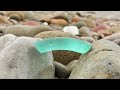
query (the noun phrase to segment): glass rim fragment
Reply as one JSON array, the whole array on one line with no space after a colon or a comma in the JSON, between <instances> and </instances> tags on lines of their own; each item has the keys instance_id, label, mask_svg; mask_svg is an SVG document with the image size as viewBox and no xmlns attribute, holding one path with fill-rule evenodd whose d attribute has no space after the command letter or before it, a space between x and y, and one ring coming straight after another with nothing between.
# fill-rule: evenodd
<instances>
[{"instance_id":1,"label":"glass rim fragment","mask_svg":"<svg viewBox=\"0 0 120 90\"><path fill-rule=\"evenodd\" d=\"M55 37L53 38L48 38L41 40L36 41L35 44L35 48L41 53L45 53L50 51L59 50L64 50L71 51L79 53L86 54L91 48L91 44L88 42L78 39L66 37Z\"/></svg>"}]
</instances>

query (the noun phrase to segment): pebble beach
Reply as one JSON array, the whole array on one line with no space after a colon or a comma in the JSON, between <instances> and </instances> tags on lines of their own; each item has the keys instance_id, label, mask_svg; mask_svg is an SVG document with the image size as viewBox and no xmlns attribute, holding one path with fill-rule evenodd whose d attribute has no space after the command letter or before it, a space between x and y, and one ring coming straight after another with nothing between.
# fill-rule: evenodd
<instances>
[{"instance_id":1,"label":"pebble beach","mask_svg":"<svg viewBox=\"0 0 120 90\"><path fill-rule=\"evenodd\" d=\"M0 11L0 79L120 79L120 11Z\"/></svg>"}]
</instances>

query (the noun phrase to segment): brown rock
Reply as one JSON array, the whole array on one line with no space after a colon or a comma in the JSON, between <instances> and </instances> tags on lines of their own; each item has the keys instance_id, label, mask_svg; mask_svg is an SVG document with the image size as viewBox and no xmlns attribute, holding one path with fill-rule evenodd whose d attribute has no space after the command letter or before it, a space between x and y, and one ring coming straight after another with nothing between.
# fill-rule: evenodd
<instances>
[{"instance_id":1,"label":"brown rock","mask_svg":"<svg viewBox=\"0 0 120 90\"><path fill-rule=\"evenodd\" d=\"M66 20L62 19L51 19L50 22L52 24L63 25L64 26L68 24Z\"/></svg>"},{"instance_id":2,"label":"brown rock","mask_svg":"<svg viewBox=\"0 0 120 90\"><path fill-rule=\"evenodd\" d=\"M69 21L68 16L64 15L58 15L51 18L54 19L63 19L67 21L68 23Z\"/></svg>"},{"instance_id":3,"label":"brown rock","mask_svg":"<svg viewBox=\"0 0 120 90\"><path fill-rule=\"evenodd\" d=\"M8 18L4 16L1 16L0 14L0 23L12 24L9 22L9 18Z\"/></svg>"}]
</instances>

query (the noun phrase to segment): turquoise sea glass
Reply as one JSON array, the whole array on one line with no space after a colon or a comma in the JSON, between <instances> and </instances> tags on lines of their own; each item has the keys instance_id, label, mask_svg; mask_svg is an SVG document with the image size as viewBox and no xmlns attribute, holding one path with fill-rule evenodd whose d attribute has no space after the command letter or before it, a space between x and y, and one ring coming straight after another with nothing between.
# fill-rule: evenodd
<instances>
[{"instance_id":1,"label":"turquoise sea glass","mask_svg":"<svg viewBox=\"0 0 120 90\"><path fill-rule=\"evenodd\" d=\"M91 48L91 44L82 40L77 39L73 38L63 37L56 37L52 38L49 38L41 40L36 41L35 44L36 49L41 53L44 53L49 51L58 50L67 50L76 52L84 54L88 52Z\"/></svg>"}]
</instances>

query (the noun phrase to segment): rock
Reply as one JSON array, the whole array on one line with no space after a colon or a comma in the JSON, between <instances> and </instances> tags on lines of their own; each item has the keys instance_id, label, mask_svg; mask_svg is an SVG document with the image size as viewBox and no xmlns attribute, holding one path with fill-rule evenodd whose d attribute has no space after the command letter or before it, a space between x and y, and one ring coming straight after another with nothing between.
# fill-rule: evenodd
<instances>
[{"instance_id":1,"label":"rock","mask_svg":"<svg viewBox=\"0 0 120 90\"><path fill-rule=\"evenodd\" d=\"M59 79L61 78L55 77L53 78L55 79Z\"/></svg>"},{"instance_id":2,"label":"rock","mask_svg":"<svg viewBox=\"0 0 120 90\"><path fill-rule=\"evenodd\" d=\"M79 59L79 58L81 54L75 52L69 51L59 50L57 51L53 51L54 60L63 64L64 65L66 65L72 61L75 60ZM77 39L80 37L75 36L70 33L59 31L46 31L44 32L43 32L35 36L35 38L44 38L42 39L46 38L57 37L68 37L77 38Z\"/></svg>"},{"instance_id":3,"label":"rock","mask_svg":"<svg viewBox=\"0 0 120 90\"><path fill-rule=\"evenodd\" d=\"M23 20L25 17L24 13L21 11L7 11L6 14L8 16L12 19L19 20Z\"/></svg>"},{"instance_id":4,"label":"rock","mask_svg":"<svg viewBox=\"0 0 120 90\"><path fill-rule=\"evenodd\" d=\"M76 15L72 18L71 22L73 22L71 23L78 22L80 21L80 17Z\"/></svg>"},{"instance_id":5,"label":"rock","mask_svg":"<svg viewBox=\"0 0 120 90\"><path fill-rule=\"evenodd\" d=\"M108 36L105 38L103 39L113 41L119 39L120 39L120 33L116 33L118 34L115 34Z\"/></svg>"},{"instance_id":6,"label":"rock","mask_svg":"<svg viewBox=\"0 0 120 90\"><path fill-rule=\"evenodd\" d=\"M21 17L17 14L13 14L9 15L10 19L13 19L17 21L21 21Z\"/></svg>"},{"instance_id":7,"label":"rock","mask_svg":"<svg viewBox=\"0 0 120 90\"><path fill-rule=\"evenodd\" d=\"M33 26L39 26L41 24L39 22L33 21L25 21L27 22L22 22L22 25L26 25Z\"/></svg>"},{"instance_id":8,"label":"rock","mask_svg":"<svg viewBox=\"0 0 120 90\"><path fill-rule=\"evenodd\" d=\"M10 19L4 16L1 16L0 14L0 23L11 24L9 20Z\"/></svg>"},{"instance_id":9,"label":"rock","mask_svg":"<svg viewBox=\"0 0 120 90\"><path fill-rule=\"evenodd\" d=\"M44 38L57 37L67 37L78 38L80 38L76 36L71 34L71 33L60 31L45 31L43 32L42 32L36 35L35 38L43 38L44 40Z\"/></svg>"},{"instance_id":10,"label":"rock","mask_svg":"<svg viewBox=\"0 0 120 90\"><path fill-rule=\"evenodd\" d=\"M62 25L64 26L68 24L66 20L62 19L51 19L50 22L51 24Z\"/></svg>"},{"instance_id":11,"label":"rock","mask_svg":"<svg viewBox=\"0 0 120 90\"><path fill-rule=\"evenodd\" d=\"M74 35L79 35L79 31L77 27L75 26L65 26L63 29L64 32L68 32L73 34Z\"/></svg>"},{"instance_id":12,"label":"rock","mask_svg":"<svg viewBox=\"0 0 120 90\"><path fill-rule=\"evenodd\" d=\"M68 23L69 21L68 16L67 16L63 14L64 15L57 15L51 18L52 19L63 19L67 21Z\"/></svg>"},{"instance_id":13,"label":"rock","mask_svg":"<svg viewBox=\"0 0 120 90\"><path fill-rule=\"evenodd\" d=\"M107 30L101 30L97 31L98 34L102 34L106 36L107 36L111 35L109 31Z\"/></svg>"},{"instance_id":14,"label":"rock","mask_svg":"<svg viewBox=\"0 0 120 90\"><path fill-rule=\"evenodd\" d=\"M82 18L79 20L85 22L88 27L93 28L97 25L96 24L95 21L91 19L86 19Z\"/></svg>"},{"instance_id":15,"label":"rock","mask_svg":"<svg viewBox=\"0 0 120 90\"><path fill-rule=\"evenodd\" d=\"M88 37L92 37L92 35L90 30L91 29L85 26L84 26L79 29L79 33L81 36Z\"/></svg>"},{"instance_id":16,"label":"rock","mask_svg":"<svg viewBox=\"0 0 120 90\"><path fill-rule=\"evenodd\" d=\"M81 56L78 63L77 63L73 69L69 78L70 79L120 79L120 58L119 60L120 56L120 47L118 45L111 41L105 40L99 40L95 42L91 45L93 46L90 52L86 54Z\"/></svg>"},{"instance_id":17,"label":"rock","mask_svg":"<svg viewBox=\"0 0 120 90\"><path fill-rule=\"evenodd\" d=\"M111 33L109 34L113 34L120 33L120 26L115 26L117 27L112 27L109 29L107 30Z\"/></svg>"},{"instance_id":18,"label":"rock","mask_svg":"<svg viewBox=\"0 0 120 90\"><path fill-rule=\"evenodd\" d=\"M35 16L33 12L31 11L23 11L24 15L24 19L35 20Z\"/></svg>"},{"instance_id":19,"label":"rock","mask_svg":"<svg viewBox=\"0 0 120 90\"><path fill-rule=\"evenodd\" d=\"M0 11L0 15L5 16L6 14L6 12L4 11Z\"/></svg>"},{"instance_id":20,"label":"rock","mask_svg":"<svg viewBox=\"0 0 120 90\"><path fill-rule=\"evenodd\" d=\"M99 25L92 29L93 31L97 32L101 30L107 30L109 28L107 26L102 24L103 25Z\"/></svg>"},{"instance_id":21,"label":"rock","mask_svg":"<svg viewBox=\"0 0 120 90\"><path fill-rule=\"evenodd\" d=\"M120 39L116 39L116 40L113 41L118 44L120 47Z\"/></svg>"},{"instance_id":22,"label":"rock","mask_svg":"<svg viewBox=\"0 0 120 90\"><path fill-rule=\"evenodd\" d=\"M1 51L0 49L0 79L52 79L54 78L55 70L53 62L52 52L48 52L48 53L41 54L35 49L34 44L38 39L27 37L18 37L18 38L12 35L5 35L1 37L0 36L0 41L1 39L2 40L4 44L0 45L0 47L3 47ZM11 39L7 38L10 37ZM41 40L40 38L39 40ZM2 43L1 41L0 42Z\"/></svg>"},{"instance_id":23,"label":"rock","mask_svg":"<svg viewBox=\"0 0 120 90\"><path fill-rule=\"evenodd\" d=\"M4 46L5 47L13 42L16 38L17 37L11 34L6 34L8 35L5 35L1 37L0 38L0 52L3 48L4 50Z\"/></svg>"},{"instance_id":24,"label":"rock","mask_svg":"<svg viewBox=\"0 0 120 90\"><path fill-rule=\"evenodd\" d=\"M14 19L10 19L9 21L14 25L20 24L17 22L19 21L17 21Z\"/></svg>"},{"instance_id":25,"label":"rock","mask_svg":"<svg viewBox=\"0 0 120 90\"><path fill-rule=\"evenodd\" d=\"M59 31L62 31L63 27L63 26L52 24L48 25L52 28L53 28Z\"/></svg>"},{"instance_id":26,"label":"rock","mask_svg":"<svg viewBox=\"0 0 120 90\"><path fill-rule=\"evenodd\" d=\"M88 19L96 20L96 16L94 15L89 15L85 17Z\"/></svg>"},{"instance_id":27,"label":"rock","mask_svg":"<svg viewBox=\"0 0 120 90\"><path fill-rule=\"evenodd\" d=\"M92 43L96 40L94 38L90 37L80 37L80 39L88 42Z\"/></svg>"},{"instance_id":28,"label":"rock","mask_svg":"<svg viewBox=\"0 0 120 90\"><path fill-rule=\"evenodd\" d=\"M56 29L53 29L48 26L40 25L42 26L35 26L21 25L12 25L14 26L10 26L3 30L1 31L5 33L3 34L13 34L17 36L24 36L33 37L39 33L41 32L48 31L53 31Z\"/></svg>"},{"instance_id":29,"label":"rock","mask_svg":"<svg viewBox=\"0 0 120 90\"><path fill-rule=\"evenodd\" d=\"M81 21L79 22L77 22L71 25L76 26L79 28L79 29L84 26L86 26L86 23Z\"/></svg>"},{"instance_id":30,"label":"rock","mask_svg":"<svg viewBox=\"0 0 120 90\"><path fill-rule=\"evenodd\" d=\"M43 17L39 20L42 22L46 22L50 23L50 17L46 16Z\"/></svg>"},{"instance_id":31,"label":"rock","mask_svg":"<svg viewBox=\"0 0 120 90\"><path fill-rule=\"evenodd\" d=\"M74 60L72 61L67 65L66 66L69 72L69 74L70 74L75 66L78 62L78 60Z\"/></svg>"},{"instance_id":32,"label":"rock","mask_svg":"<svg viewBox=\"0 0 120 90\"><path fill-rule=\"evenodd\" d=\"M48 25L48 23L46 22L44 22L43 25Z\"/></svg>"},{"instance_id":33,"label":"rock","mask_svg":"<svg viewBox=\"0 0 120 90\"><path fill-rule=\"evenodd\" d=\"M56 76L63 79L63 78L67 78L69 76L68 69L62 64L54 61L55 69L55 76Z\"/></svg>"}]
</instances>

